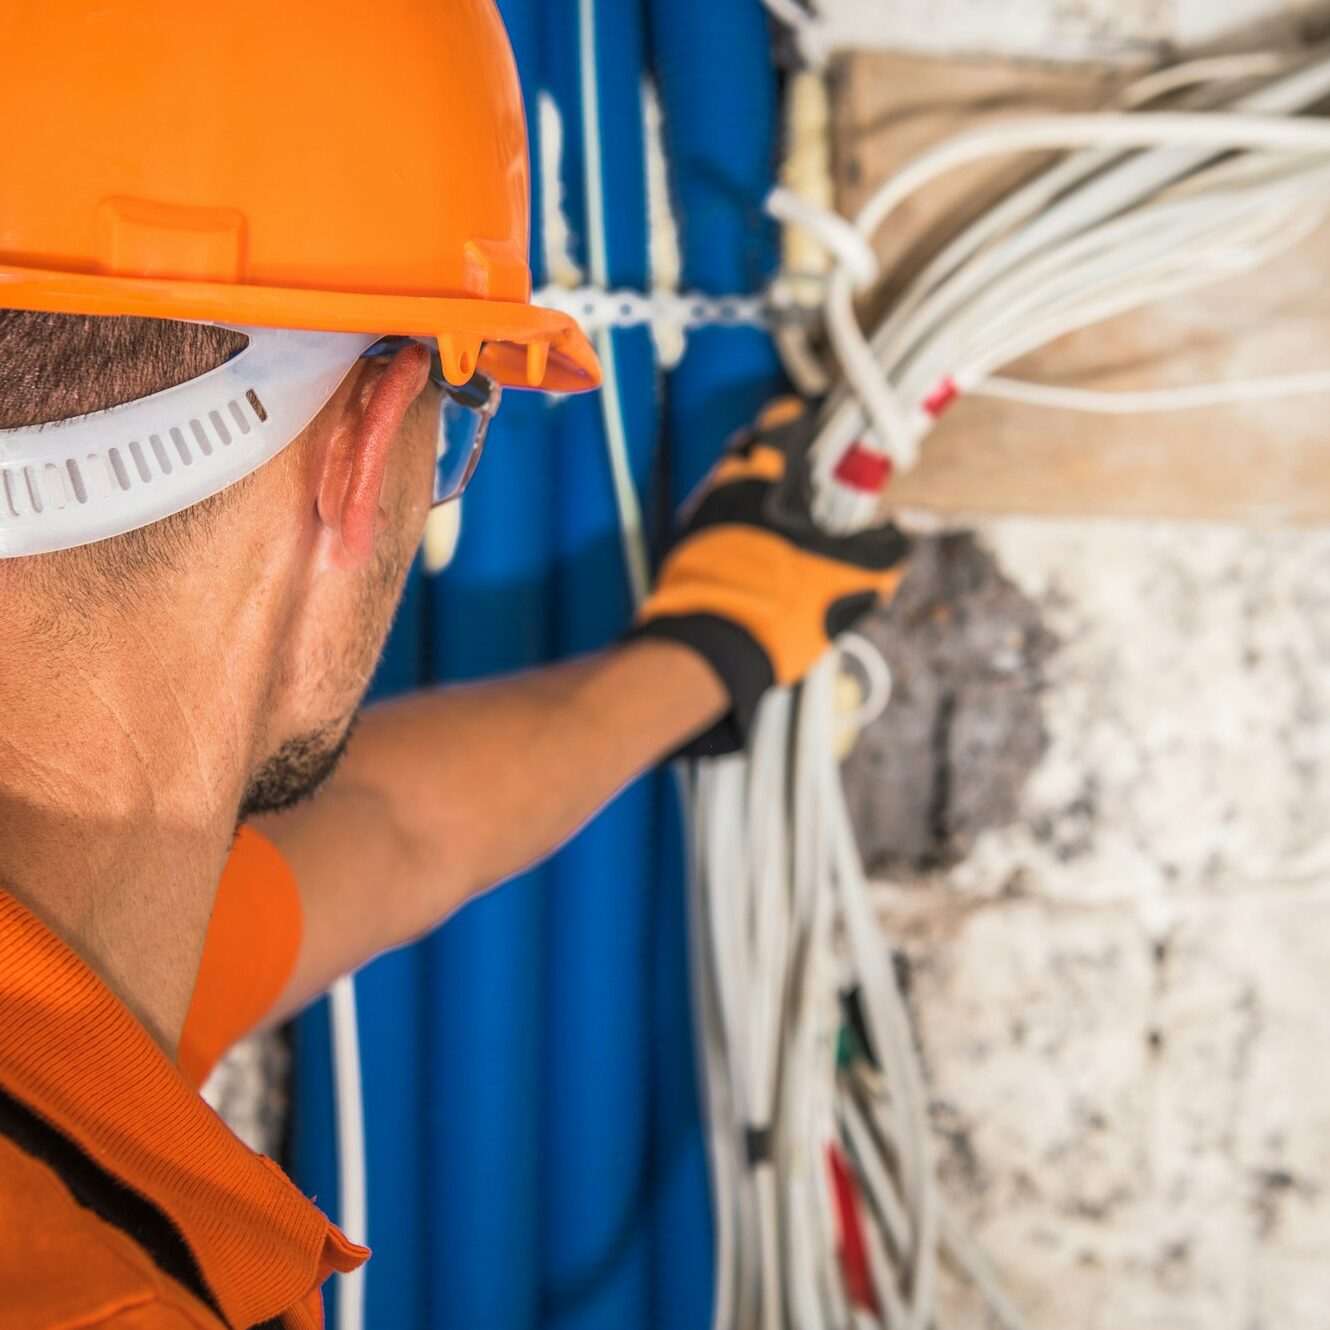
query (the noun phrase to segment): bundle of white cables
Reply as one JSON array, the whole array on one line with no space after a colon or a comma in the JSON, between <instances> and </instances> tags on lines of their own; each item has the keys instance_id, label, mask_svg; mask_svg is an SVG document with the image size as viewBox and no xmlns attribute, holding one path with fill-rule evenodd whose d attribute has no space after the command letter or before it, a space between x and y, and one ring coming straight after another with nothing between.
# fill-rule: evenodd
<instances>
[{"instance_id":1,"label":"bundle of white cables","mask_svg":"<svg viewBox=\"0 0 1330 1330\"><path fill-rule=\"evenodd\" d=\"M861 638L847 634L796 691L776 690L762 702L748 754L700 763L694 771L691 900L695 994L702 1039L717 1232L717 1330L822 1330L874 1326L919 1330L937 1325L936 1274L939 1253L946 1253L979 1287L1006 1330L1023 1330L1024 1323L982 1260L946 1215L936 1179L925 1084L886 935L875 915L840 783L839 735L868 721L886 705L891 679L879 654ZM838 684L847 655L867 680L866 698L852 717L837 713Z\"/></svg>"},{"instance_id":2,"label":"bundle of white cables","mask_svg":"<svg viewBox=\"0 0 1330 1330\"><path fill-rule=\"evenodd\" d=\"M910 162L877 189L851 222L810 206L786 190L772 194L773 213L818 235L836 259L826 287L825 324L843 379L824 417L816 452L820 519L830 530L856 530L875 519L881 496L840 484L836 468L855 441L905 469L916 461L922 441L946 406L960 394L984 394L1068 409L1116 412L1166 410L1330 391L1330 369L1147 392L1089 392L1001 378L999 369L1068 332L1209 284L1268 261L1318 229L1330 210L1330 121L1307 113L1330 98L1330 56L1321 53L1298 64L1267 54L1201 61L1151 76L1127 91L1123 106L1143 106L1185 87L1180 108L1016 118L950 137ZM994 157L1059 150L1066 153L969 225L909 282L870 337L860 328L854 302L879 276L870 241L917 190L955 168Z\"/></svg>"}]
</instances>

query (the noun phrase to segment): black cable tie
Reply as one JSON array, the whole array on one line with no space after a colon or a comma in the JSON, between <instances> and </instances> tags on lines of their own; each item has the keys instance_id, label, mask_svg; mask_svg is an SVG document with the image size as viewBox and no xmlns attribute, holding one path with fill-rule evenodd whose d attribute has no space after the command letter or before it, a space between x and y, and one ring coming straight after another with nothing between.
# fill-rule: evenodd
<instances>
[{"instance_id":1,"label":"black cable tie","mask_svg":"<svg viewBox=\"0 0 1330 1330\"><path fill-rule=\"evenodd\" d=\"M882 1070L870 1035L864 1013L861 988L857 982L849 988L841 991L840 996L842 1010L846 1021L852 1031L864 1058L876 1069Z\"/></svg>"},{"instance_id":2,"label":"black cable tie","mask_svg":"<svg viewBox=\"0 0 1330 1330\"><path fill-rule=\"evenodd\" d=\"M745 1144L749 1167L754 1168L761 1164L770 1163L773 1158L774 1134L770 1125L757 1126L751 1124L745 1128Z\"/></svg>"}]
</instances>

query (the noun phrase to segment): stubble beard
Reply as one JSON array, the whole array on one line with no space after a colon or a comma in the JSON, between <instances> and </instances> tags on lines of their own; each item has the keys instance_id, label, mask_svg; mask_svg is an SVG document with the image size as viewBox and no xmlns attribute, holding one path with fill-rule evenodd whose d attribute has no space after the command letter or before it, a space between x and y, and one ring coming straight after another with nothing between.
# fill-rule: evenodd
<instances>
[{"instance_id":1,"label":"stubble beard","mask_svg":"<svg viewBox=\"0 0 1330 1330\"><path fill-rule=\"evenodd\" d=\"M349 745L359 713L344 723L305 733L288 740L260 766L251 778L240 805L238 821L242 823L259 814L278 812L294 807L311 798L335 772Z\"/></svg>"}]
</instances>

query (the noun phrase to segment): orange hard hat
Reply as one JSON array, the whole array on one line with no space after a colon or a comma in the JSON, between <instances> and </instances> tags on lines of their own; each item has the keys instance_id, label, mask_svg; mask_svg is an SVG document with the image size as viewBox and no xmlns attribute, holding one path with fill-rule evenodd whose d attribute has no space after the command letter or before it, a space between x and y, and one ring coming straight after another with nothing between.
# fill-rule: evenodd
<instances>
[{"instance_id":1,"label":"orange hard hat","mask_svg":"<svg viewBox=\"0 0 1330 1330\"><path fill-rule=\"evenodd\" d=\"M0 0L0 253L0 307L100 315L131 315L296 329L436 337L448 378L461 382L478 366L503 384L567 391L595 387L601 379L595 354L571 317L532 305L528 252L529 165L519 81L503 25L491 0L235 0L206 5L180 0Z\"/></svg>"}]
</instances>

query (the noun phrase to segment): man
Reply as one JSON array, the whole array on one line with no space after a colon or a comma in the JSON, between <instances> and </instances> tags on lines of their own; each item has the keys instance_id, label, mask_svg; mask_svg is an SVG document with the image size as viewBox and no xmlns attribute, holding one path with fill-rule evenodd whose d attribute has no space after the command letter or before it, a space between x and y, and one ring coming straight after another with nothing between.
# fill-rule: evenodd
<instances>
[{"instance_id":1,"label":"man","mask_svg":"<svg viewBox=\"0 0 1330 1330\"><path fill-rule=\"evenodd\" d=\"M454 498L474 466L500 385L584 389L599 376L589 348L567 320L527 305L525 136L512 60L490 0L392 0L372 10L321 0L199 8L168 0L76 0L46 7L8 0L0 8L0 112L24 127L0 151L0 599L7 621L0 673L0 1109L0 1327L316 1327L322 1279L365 1259L270 1163L248 1152L200 1101L192 1084L230 1038L295 1011L338 975L434 926L468 897L547 853L633 775L703 734L704 747L736 743L766 686L798 680L840 625L894 586L902 548L892 532L840 543L780 516L771 499L804 432L783 405L714 473L630 638L612 651L515 679L421 695L370 711L347 740L433 501Z\"/></svg>"}]
</instances>

